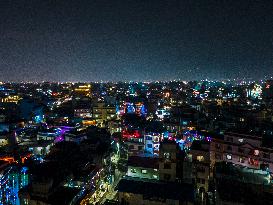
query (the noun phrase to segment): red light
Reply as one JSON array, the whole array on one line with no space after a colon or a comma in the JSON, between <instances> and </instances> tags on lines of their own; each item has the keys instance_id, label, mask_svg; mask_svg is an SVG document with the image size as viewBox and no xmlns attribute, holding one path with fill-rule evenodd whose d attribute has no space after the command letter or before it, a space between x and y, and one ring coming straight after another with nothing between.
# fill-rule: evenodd
<instances>
[{"instance_id":1,"label":"red light","mask_svg":"<svg viewBox=\"0 0 273 205\"><path fill-rule=\"evenodd\" d=\"M123 130L122 133L122 137L128 140L128 139L135 138L140 138L141 136L140 131L138 130Z\"/></svg>"}]
</instances>

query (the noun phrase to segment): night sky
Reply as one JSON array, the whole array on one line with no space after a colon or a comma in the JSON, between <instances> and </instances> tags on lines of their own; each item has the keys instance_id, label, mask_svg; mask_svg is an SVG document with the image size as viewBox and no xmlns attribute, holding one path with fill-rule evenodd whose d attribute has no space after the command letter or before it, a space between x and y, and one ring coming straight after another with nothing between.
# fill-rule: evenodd
<instances>
[{"instance_id":1,"label":"night sky","mask_svg":"<svg viewBox=\"0 0 273 205\"><path fill-rule=\"evenodd\" d=\"M180 79L184 80L203 79L251 78L255 79L273 75L273 1L253 0L131 0L124 1L116 0L60 1L34 0L0 0L0 81L84 81L165 80Z\"/></svg>"}]
</instances>

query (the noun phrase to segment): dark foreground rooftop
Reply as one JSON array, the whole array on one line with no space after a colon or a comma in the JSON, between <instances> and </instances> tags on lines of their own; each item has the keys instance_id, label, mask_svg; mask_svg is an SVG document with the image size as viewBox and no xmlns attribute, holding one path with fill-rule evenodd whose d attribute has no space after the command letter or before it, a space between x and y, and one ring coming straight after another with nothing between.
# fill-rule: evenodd
<instances>
[{"instance_id":1,"label":"dark foreground rooftop","mask_svg":"<svg viewBox=\"0 0 273 205\"><path fill-rule=\"evenodd\" d=\"M190 184L179 184L175 182L164 182L152 180L145 180L141 179L131 178L127 177L129 178L125 178L121 179L116 189L120 192L139 194L143 195L144 200L145 199L158 198L165 199L169 199L185 201L192 202L194 201L194 189L192 185Z\"/></svg>"}]
</instances>

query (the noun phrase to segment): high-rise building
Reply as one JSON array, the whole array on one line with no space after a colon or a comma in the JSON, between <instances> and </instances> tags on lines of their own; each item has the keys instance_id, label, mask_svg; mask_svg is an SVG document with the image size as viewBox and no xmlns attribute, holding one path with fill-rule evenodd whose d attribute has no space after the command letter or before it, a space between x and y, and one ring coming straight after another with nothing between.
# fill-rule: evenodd
<instances>
[{"instance_id":1,"label":"high-rise building","mask_svg":"<svg viewBox=\"0 0 273 205\"><path fill-rule=\"evenodd\" d=\"M78 84L80 85L76 85L76 87L74 89L74 94L77 96L83 96L90 97L91 95L91 85L89 84Z\"/></svg>"}]
</instances>

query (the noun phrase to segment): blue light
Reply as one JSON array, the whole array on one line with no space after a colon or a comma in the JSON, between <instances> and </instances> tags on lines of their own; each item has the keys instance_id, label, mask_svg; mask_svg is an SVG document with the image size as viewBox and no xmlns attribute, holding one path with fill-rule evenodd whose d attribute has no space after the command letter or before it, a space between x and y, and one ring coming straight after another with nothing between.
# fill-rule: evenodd
<instances>
[{"instance_id":1,"label":"blue light","mask_svg":"<svg viewBox=\"0 0 273 205\"><path fill-rule=\"evenodd\" d=\"M26 173L28 169L27 167L22 167L21 171L23 174L27 174Z\"/></svg>"},{"instance_id":2,"label":"blue light","mask_svg":"<svg viewBox=\"0 0 273 205\"><path fill-rule=\"evenodd\" d=\"M134 108L133 103L129 103L127 106L127 112L130 113L135 113L135 106Z\"/></svg>"},{"instance_id":3,"label":"blue light","mask_svg":"<svg viewBox=\"0 0 273 205\"><path fill-rule=\"evenodd\" d=\"M142 105L140 111L141 115L144 116L146 115L146 110L144 105Z\"/></svg>"}]
</instances>

